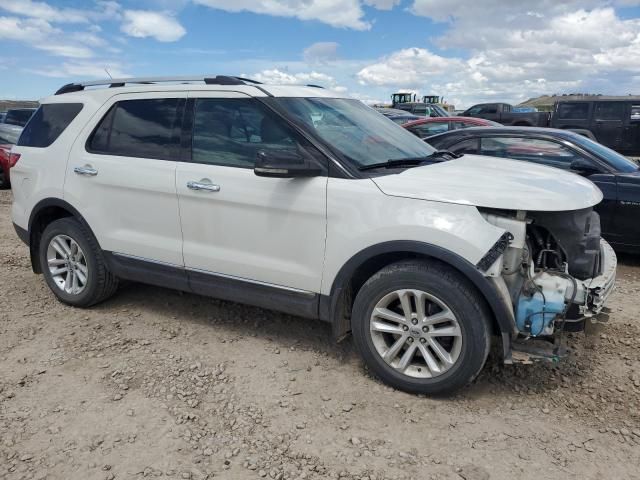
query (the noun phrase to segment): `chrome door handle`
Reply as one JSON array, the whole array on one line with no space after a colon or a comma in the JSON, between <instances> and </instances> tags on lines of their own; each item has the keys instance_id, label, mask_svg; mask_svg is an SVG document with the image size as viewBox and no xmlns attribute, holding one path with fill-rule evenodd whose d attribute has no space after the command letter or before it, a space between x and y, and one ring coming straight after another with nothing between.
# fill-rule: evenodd
<instances>
[{"instance_id":1,"label":"chrome door handle","mask_svg":"<svg viewBox=\"0 0 640 480\"><path fill-rule=\"evenodd\" d=\"M88 166L83 166L85 167L75 167L73 172L79 175L91 176L95 176L98 174L98 170Z\"/></svg>"},{"instance_id":2,"label":"chrome door handle","mask_svg":"<svg viewBox=\"0 0 640 480\"><path fill-rule=\"evenodd\" d=\"M221 187L218 185L207 183L198 182L192 181L187 182L187 187L192 190L200 191L213 192L219 192Z\"/></svg>"}]
</instances>

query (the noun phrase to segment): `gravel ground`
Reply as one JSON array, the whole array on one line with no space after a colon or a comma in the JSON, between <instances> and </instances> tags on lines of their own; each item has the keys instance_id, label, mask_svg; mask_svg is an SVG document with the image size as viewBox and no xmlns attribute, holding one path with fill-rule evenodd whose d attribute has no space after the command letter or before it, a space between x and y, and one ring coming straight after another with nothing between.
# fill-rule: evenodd
<instances>
[{"instance_id":1,"label":"gravel ground","mask_svg":"<svg viewBox=\"0 0 640 480\"><path fill-rule=\"evenodd\" d=\"M349 341L333 343L328 325L244 306L138 284L124 285L116 297L90 310L77 310L58 303L29 266L27 249L17 239L9 221L10 192L2 191L0 203L0 479L133 479L147 477L175 479L313 479L334 478L357 479L627 479L640 478L640 337L639 315L640 259L621 258L617 290L609 303L614 312L609 324L596 326L591 334L571 337L572 357L559 365L505 366L491 358L476 383L452 399L425 398L394 391L368 375Z\"/></svg>"}]
</instances>

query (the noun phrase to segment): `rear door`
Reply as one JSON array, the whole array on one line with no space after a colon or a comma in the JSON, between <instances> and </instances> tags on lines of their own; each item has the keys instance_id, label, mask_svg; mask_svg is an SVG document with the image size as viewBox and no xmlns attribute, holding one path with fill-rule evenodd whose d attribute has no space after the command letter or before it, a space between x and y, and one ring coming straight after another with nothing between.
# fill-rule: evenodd
<instances>
[{"instance_id":1,"label":"rear door","mask_svg":"<svg viewBox=\"0 0 640 480\"><path fill-rule=\"evenodd\" d=\"M599 142L615 150L622 150L623 144L623 135L624 119L630 116L628 110L629 106L626 102L612 101L596 101L593 117L592 131Z\"/></svg>"},{"instance_id":2,"label":"rear door","mask_svg":"<svg viewBox=\"0 0 640 480\"><path fill-rule=\"evenodd\" d=\"M179 151L180 129L187 92L130 94L116 95L101 108L73 145L67 166L64 195L66 200L77 208L92 228L103 250L164 264L182 266L182 240L178 212L178 202L175 183L175 174Z\"/></svg>"}]
</instances>

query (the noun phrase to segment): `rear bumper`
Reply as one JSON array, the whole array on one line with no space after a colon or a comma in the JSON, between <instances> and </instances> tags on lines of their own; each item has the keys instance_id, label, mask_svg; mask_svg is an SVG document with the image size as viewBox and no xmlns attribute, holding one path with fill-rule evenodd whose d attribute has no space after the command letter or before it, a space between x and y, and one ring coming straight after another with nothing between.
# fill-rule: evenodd
<instances>
[{"instance_id":1,"label":"rear bumper","mask_svg":"<svg viewBox=\"0 0 640 480\"><path fill-rule=\"evenodd\" d=\"M22 242L29 246L29 235L28 231L18 226L17 224L13 223L14 228L18 237L19 237Z\"/></svg>"}]
</instances>

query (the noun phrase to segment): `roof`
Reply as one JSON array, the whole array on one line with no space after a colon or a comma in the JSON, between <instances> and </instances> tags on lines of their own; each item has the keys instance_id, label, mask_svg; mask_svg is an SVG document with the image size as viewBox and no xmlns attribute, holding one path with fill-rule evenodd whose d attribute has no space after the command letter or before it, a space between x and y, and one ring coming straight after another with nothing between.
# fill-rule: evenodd
<instances>
[{"instance_id":1,"label":"roof","mask_svg":"<svg viewBox=\"0 0 640 480\"><path fill-rule=\"evenodd\" d=\"M552 105L557 102L576 101L640 101L640 96L636 95L621 96L601 95L565 94L567 95L545 95L538 97L529 99L519 104L519 106L530 106L534 107L541 106Z\"/></svg>"},{"instance_id":2,"label":"roof","mask_svg":"<svg viewBox=\"0 0 640 480\"><path fill-rule=\"evenodd\" d=\"M508 126L500 127L486 126L488 127L473 127L448 131L429 137L431 139L438 137L453 136L474 136L473 133L480 133L484 135L492 133L505 134L534 134L569 138L578 134L569 130L540 127L512 127Z\"/></svg>"},{"instance_id":3,"label":"roof","mask_svg":"<svg viewBox=\"0 0 640 480\"><path fill-rule=\"evenodd\" d=\"M347 96L315 85L277 85L265 84L252 80L239 77L212 76L194 76L190 77L160 77L138 78L110 79L73 83L63 86L53 95L42 100L43 103L64 103L89 97L98 100L105 100L113 95L120 94L151 92L222 91L243 93L252 97L307 97L348 98Z\"/></svg>"},{"instance_id":4,"label":"roof","mask_svg":"<svg viewBox=\"0 0 640 480\"><path fill-rule=\"evenodd\" d=\"M403 125L406 128L414 125L418 125L428 123L440 122L445 121L461 121L471 123L476 123L480 125L486 124L488 122L492 122L485 119L475 117L455 116L450 117L424 117L414 121L408 123Z\"/></svg>"}]
</instances>

